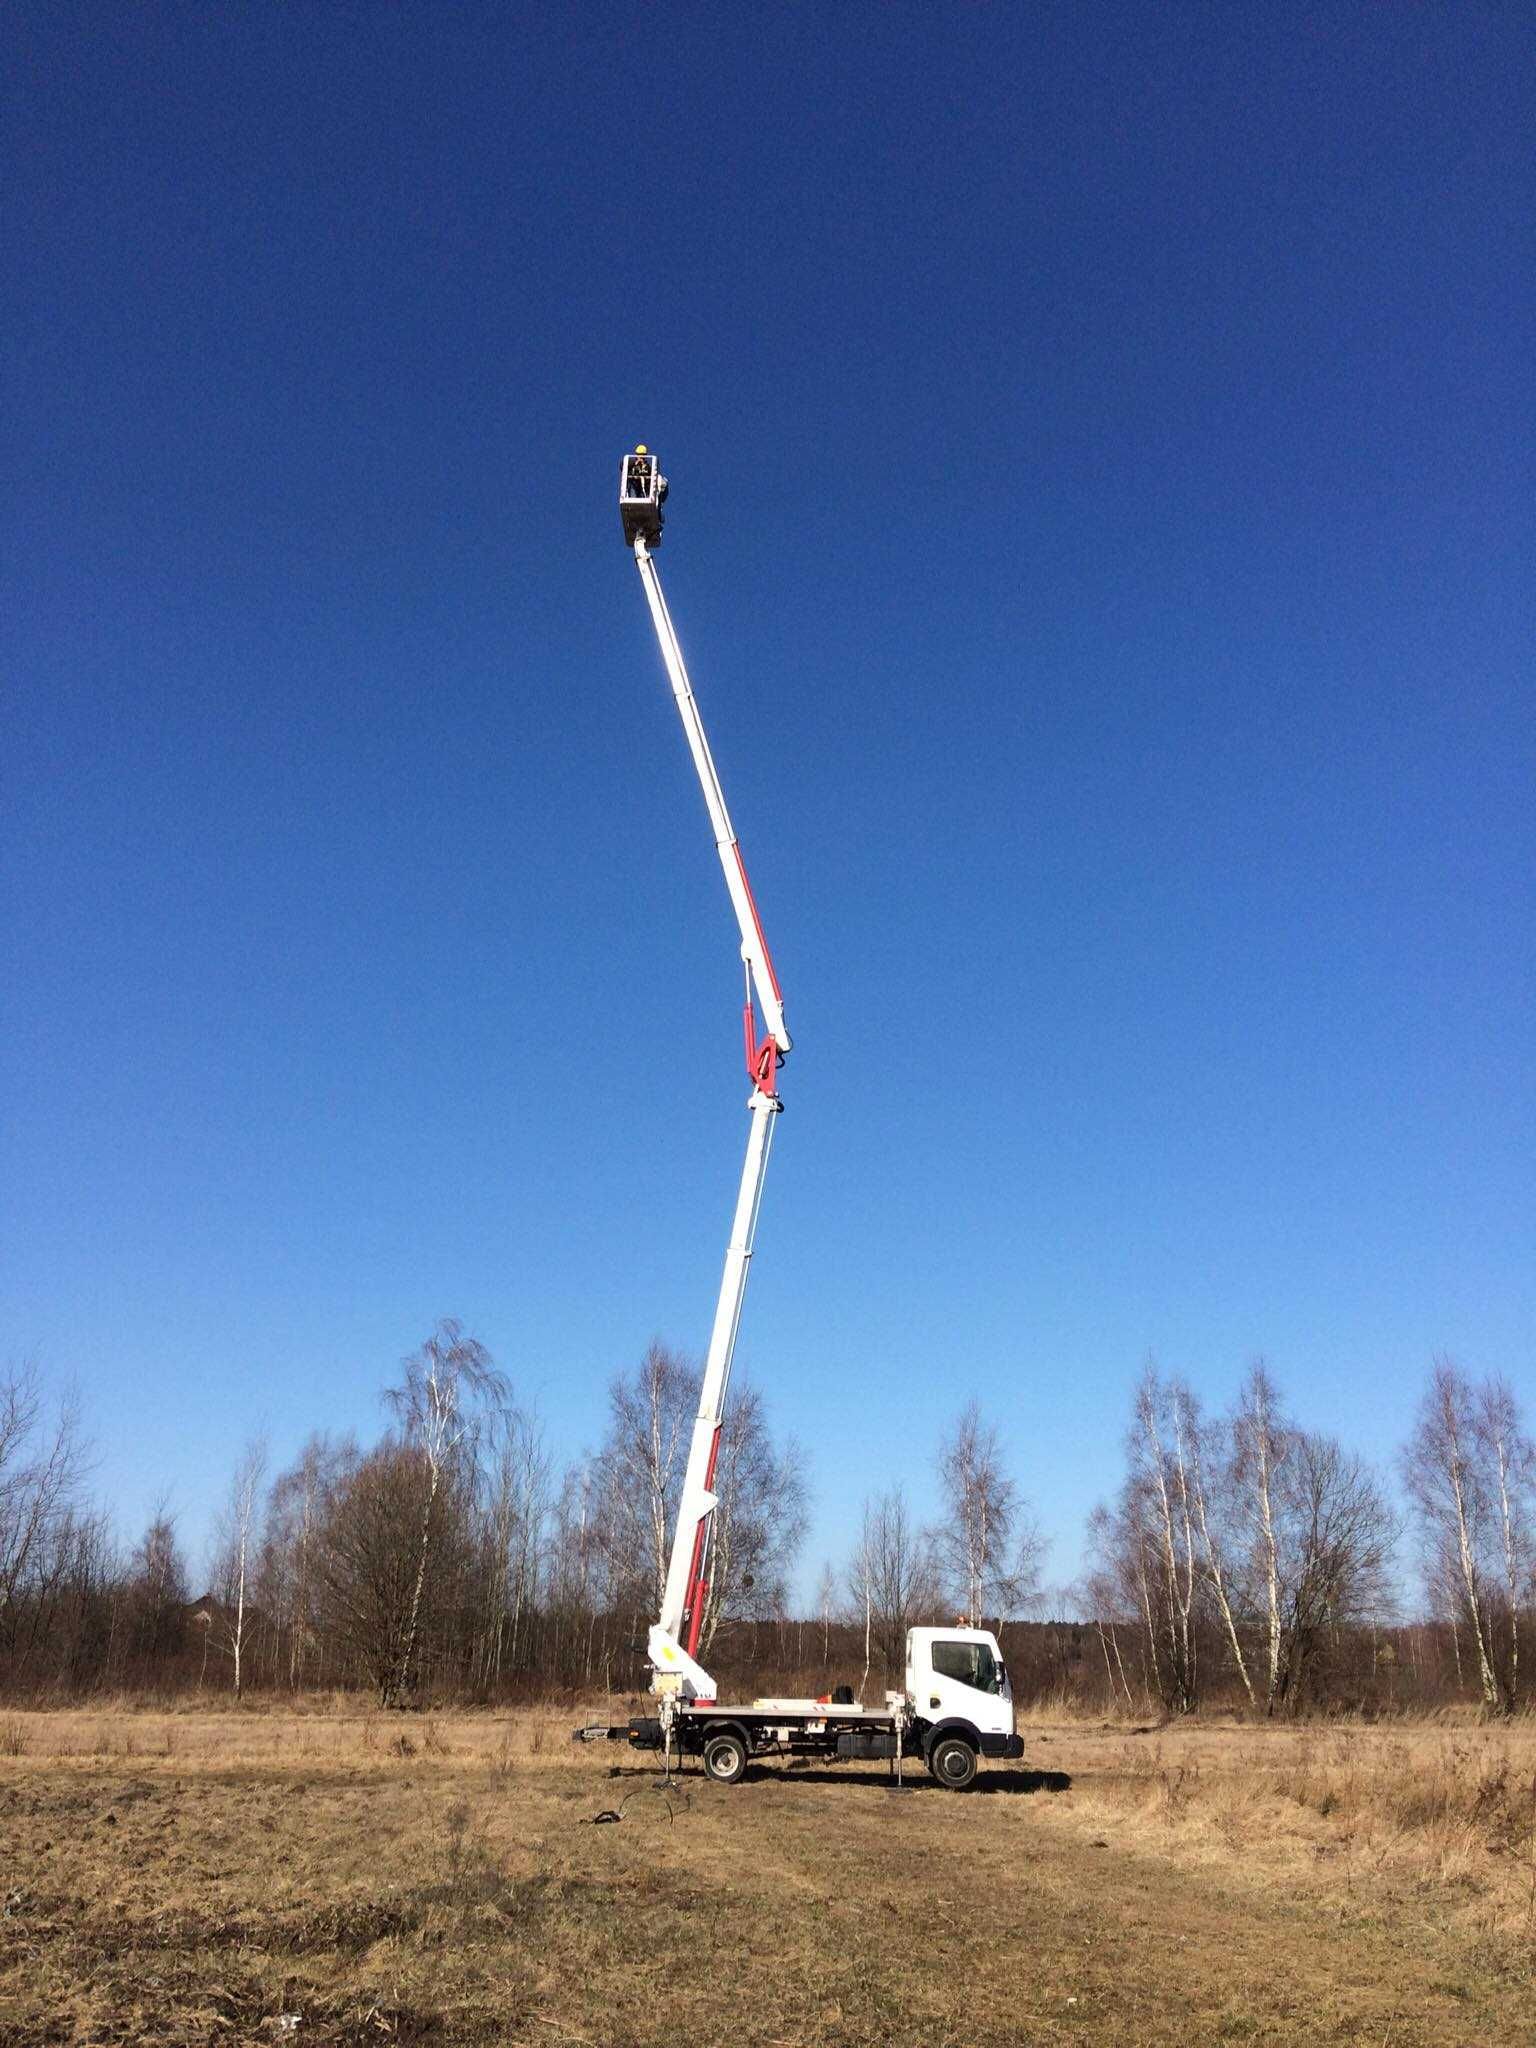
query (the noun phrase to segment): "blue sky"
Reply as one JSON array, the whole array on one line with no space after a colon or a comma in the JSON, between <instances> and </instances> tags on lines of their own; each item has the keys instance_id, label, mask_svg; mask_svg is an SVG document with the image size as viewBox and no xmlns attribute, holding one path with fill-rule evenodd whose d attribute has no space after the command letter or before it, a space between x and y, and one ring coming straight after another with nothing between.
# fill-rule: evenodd
<instances>
[{"instance_id":1,"label":"blue sky","mask_svg":"<svg viewBox=\"0 0 1536 2048\"><path fill-rule=\"evenodd\" d=\"M804 1577L845 1550L863 1493L900 1478L926 1513L936 1438L972 1394L998 1424L1069 1578L1089 1506L1114 1485L1131 1382L1148 1354L1220 1405L1260 1349L1304 1419L1388 1460L1436 1348L1535 1394L1532 1179L1532 20L1509 8L71 6L7 10L4 233L5 1143L0 1349L78 1381L125 1531L169 1491L195 1549L244 1436L264 1427L280 1460L313 1428L376 1430L379 1387L444 1313L484 1338L566 1456L600 1434L606 1379L657 1335L697 1352L706 1338L744 1131L734 927L613 501L619 453L645 438L674 482L662 570L781 971L795 1040L739 1359L809 1451L816 1516Z\"/></svg>"}]
</instances>

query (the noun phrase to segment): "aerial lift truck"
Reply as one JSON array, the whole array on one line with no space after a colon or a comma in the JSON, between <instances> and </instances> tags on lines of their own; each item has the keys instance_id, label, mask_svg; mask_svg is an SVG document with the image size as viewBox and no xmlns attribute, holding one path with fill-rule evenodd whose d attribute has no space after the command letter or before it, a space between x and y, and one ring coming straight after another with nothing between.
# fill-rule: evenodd
<instances>
[{"instance_id":1,"label":"aerial lift truck","mask_svg":"<svg viewBox=\"0 0 1536 2048\"><path fill-rule=\"evenodd\" d=\"M744 1041L750 1088L746 1153L690 1442L660 1615L648 1631L647 1654L657 1712L616 1727L592 1724L575 1732L578 1740L627 1740L633 1747L699 1757L708 1776L724 1784L739 1782L753 1758L787 1754L835 1760L888 1759L899 1773L902 1757L920 1754L938 1783L955 1790L971 1785L980 1760L1021 1756L1007 1671L995 1635L977 1628L914 1628L907 1635L906 1691L887 1693L882 1708L866 1708L845 1685L822 1700L769 1698L742 1705L721 1704L712 1678L697 1659L710 1588L710 1542L717 1497L714 1488L725 1404L774 1127L782 1108L777 1083L779 1066L791 1049L781 989L653 557L661 539L668 486L655 455L643 444L621 460L619 504L625 541L635 560L704 799L739 932L745 984Z\"/></svg>"}]
</instances>

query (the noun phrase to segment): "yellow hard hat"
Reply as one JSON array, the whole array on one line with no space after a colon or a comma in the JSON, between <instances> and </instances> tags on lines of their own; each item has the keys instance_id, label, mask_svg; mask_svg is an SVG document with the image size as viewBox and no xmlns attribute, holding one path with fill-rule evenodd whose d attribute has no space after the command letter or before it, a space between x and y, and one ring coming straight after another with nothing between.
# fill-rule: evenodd
<instances>
[{"instance_id":1,"label":"yellow hard hat","mask_svg":"<svg viewBox=\"0 0 1536 2048\"><path fill-rule=\"evenodd\" d=\"M642 443L636 445L635 454L642 455L648 453L647 445Z\"/></svg>"}]
</instances>

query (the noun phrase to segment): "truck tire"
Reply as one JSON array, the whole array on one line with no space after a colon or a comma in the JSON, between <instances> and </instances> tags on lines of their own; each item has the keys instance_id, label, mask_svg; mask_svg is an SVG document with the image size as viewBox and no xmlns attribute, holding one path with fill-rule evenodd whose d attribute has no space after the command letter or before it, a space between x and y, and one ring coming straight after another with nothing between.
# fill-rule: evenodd
<instances>
[{"instance_id":1,"label":"truck tire","mask_svg":"<svg viewBox=\"0 0 1536 2048\"><path fill-rule=\"evenodd\" d=\"M962 1736L944 1736L936 1742L929 1753L928 1766L933 1778L946 1789L963 1790L971 1786L977 1774L978 1761L976 1751Z\"/></svg>"},{"instance_id":2,"label":"truck tire","mask_svg":"<svg viewBox=\"0 0 1536 2048\"><path fill-rule=\"evenodd\" d=\"M745 1774L748 1758L747 1745L737 1732L727 1730L709 1735L706 1739L703 1750L703 1763L706 1774L717 1783L729 1785L738 1783Z\"/></svg>"}]
</instances>

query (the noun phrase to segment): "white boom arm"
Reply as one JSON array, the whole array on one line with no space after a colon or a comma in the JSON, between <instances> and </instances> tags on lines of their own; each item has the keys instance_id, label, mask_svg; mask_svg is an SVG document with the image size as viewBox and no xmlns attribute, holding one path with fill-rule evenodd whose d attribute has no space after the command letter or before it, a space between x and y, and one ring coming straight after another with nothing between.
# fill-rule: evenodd
<instances>
[{"instance_id":1,"label":"white boom arm","mask_svg":"<svg viewBox=\"0 0 1536 2048\"><path fill-rule=\"evenodd\" d=\"M636 535L633 550L683 726L706 803L726 883L741 934L741 949L766 1026L782 1055L792 1047L784 1022L782 995L764 939L755 904L718 775L660 583L655 561L642 535Z\"/></svg>"},{"instance_id":2,"label":"white boom arm","mask_svg":"<svg viewBox=\"0 0 1536 2048\"><path fill-rule=\"evenodd\" d=\"M776 1116L782 1107L775 1088L778 1063L791 1049L780 990L715 766L651 551L659 541L665 485L654 458L643 447L625 458L621 473L621 512L704 798L738 927L747 977L745 1024L747 1065L752 1081L747 1148L692 1433L660 1616L648 1635L654 1691L704 1699L715 1698L715 1683L695 1660L709 1590L710 1534L718 1497L714 1489L724 1408ZM767 1028L759 1040L754 1027L754 994Z\"/></svg>"},{"instance_id":3,"label":"white boom arm","mask_svg":"<svg viewBox=\"0 0 1536 2048\"><path fill-rule=\"evenodd\" d=\"M748 1104L751 1119L744 1165L691 1439L660 1618L649 1632L648 1653L654 1671L653 1690L681 1689L685 1696L713 1700L717 1688L694 1658L709 1591L709 1540L717 1498L714 1487L726 1395L745 1291L774 1124L780 1103L755 1088Z\"/></svg>"}]
</instances>

